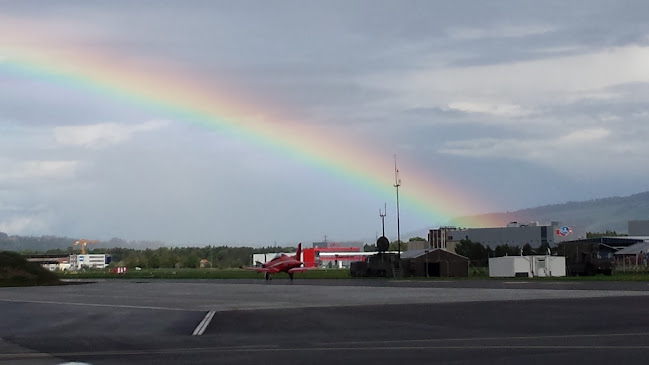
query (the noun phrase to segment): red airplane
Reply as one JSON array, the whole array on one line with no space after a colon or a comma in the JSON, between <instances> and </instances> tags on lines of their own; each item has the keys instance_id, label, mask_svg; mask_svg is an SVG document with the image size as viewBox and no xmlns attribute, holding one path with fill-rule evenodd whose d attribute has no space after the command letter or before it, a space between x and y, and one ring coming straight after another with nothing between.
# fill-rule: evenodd
<instances>
[{"instance_id":1,"label":"red airplane","mask_svg":"<svg viewBox=\"0 0 649 365\"><path fill-rule=\"evenodd\" d=\"M263 272L266 280L270 280L271 279L270 275L282 272L288 273L290 279L293 280L293 274L297 272L303 272L309 270L309 268L302 267L303 263L300 259L301 251L301 243L298 243L296 255L290 256L283 254L279 254L269 262L261 264L261 267L244 267L244 269L251 270L259 272Z\"/></svg>"}]
</instances>

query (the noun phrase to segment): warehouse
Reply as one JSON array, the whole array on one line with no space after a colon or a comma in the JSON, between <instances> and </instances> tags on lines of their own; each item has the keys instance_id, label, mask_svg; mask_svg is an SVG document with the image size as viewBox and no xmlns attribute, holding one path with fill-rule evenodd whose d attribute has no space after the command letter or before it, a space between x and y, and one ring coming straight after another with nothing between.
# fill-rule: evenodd
<instances>
[{"instance_id":1,"label":"warehouse","mask_svg":"<svg viewBox=\"0 0 649 365\"><path fill-rule=\"evenodd\" d=\"M62 271L70 269L70 259L68 255L52 255L44 254L42 255L30 255L26 256L27 261L39 263L43 267L48 270L52 271L56 271L58 270Z\"/></svg>"},{"instance_id":2,"label":"warehouse","mask_svg":"<svg viewBox=\"0 0 649 365\"><path fill-rule=\"evenodd\" d=\"M401 253L401 264L404 276L431 277L468 277L469 269L469 259L458 254L441 249L434 249L430 250L412 250Z\"/></svg>"},{"instance_id":3,"label":"warehouse","mask_svg":"<svg viewBox=\"0 0 649 365\"><path fill-rule=\"evenodd\" d=\"M614 253L616 270L620 271L637 270L646 271L649 266L649 237L646 240L621 249Z\"/></svg>"},{"instance_id":4,"label":"warehouse","mask_svg":"<svg viewBox=\"0 0 649 365\"><path fill-rule=\"evenodd\" d=\"M547 225L540 225L536 222L531 222L526 224L522 224L517 222L511 222L505 227L477 228L467 228L441 227L437 229L430 230L428 236L428 241L431 248L439 248L451 250L462 240L470 240L493 248L500 245L518 246L520 247L526 244L536 247L543 245L555 246L557 243L572 239L577 234L574 227L560 224L559 222L554 221Z\"/></svg>"}]
</instances>

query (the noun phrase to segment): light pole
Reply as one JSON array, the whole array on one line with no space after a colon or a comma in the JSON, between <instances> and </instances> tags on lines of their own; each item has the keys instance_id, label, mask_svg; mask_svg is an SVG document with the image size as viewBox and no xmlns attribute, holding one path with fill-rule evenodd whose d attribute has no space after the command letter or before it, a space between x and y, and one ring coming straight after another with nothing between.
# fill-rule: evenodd
<instances>
[{"instance_id":1,"label":"light pole","mask_svg":"<svg viewBox=\"0 0 649 365\"><path fill-rule=\"evenodd\" d=\"M397 216L397 229L398 251L398 258L400 261L400 246L401 242L400 237L400 227L399 204L399 188L401 185L401 181L399 177L399 171L397 167L397 165L396 154L394 155L395 169L395 182L394 186L396 189L396 194Z\"/></svg>"}]
</instances>

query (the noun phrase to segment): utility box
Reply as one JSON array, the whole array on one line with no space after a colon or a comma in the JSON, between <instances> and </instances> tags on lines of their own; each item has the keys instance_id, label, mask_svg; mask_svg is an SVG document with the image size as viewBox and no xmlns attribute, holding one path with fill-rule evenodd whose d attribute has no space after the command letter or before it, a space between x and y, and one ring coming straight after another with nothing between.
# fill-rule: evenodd
<instances>
[{"instance_id":1,"label":"utility box","mask_svg":"<svg viewBox=\"0 0 649 365\"><path fill-rule=\"evenodd\" d=\"M489 277L555 277L566 276L566 264L565 257L560 256L538 255L532 255L528 256L509 256L489 258Z\"/></svg>"}]
</instances>

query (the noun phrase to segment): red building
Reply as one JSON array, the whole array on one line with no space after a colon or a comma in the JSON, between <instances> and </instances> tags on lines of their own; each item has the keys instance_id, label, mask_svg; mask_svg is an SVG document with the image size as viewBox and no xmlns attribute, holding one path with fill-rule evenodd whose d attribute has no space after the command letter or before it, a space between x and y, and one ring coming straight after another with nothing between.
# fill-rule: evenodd
<instances>
[{"instance_id":1,"label":"red building","mask_svg":"<svg viewBox=\"0 0 649 365\"><path fill-rule=\"evenodd\" d=\"M354 261L364 261L367 253L361 252L361 247L341 247L337 244L333 243L329 243L329 247L325 248L320 247L303 249L302 254L302 260L305 267L310 267L329 266L329 262L334 267L345 267Z\"/></svg>"}]
</instances>

